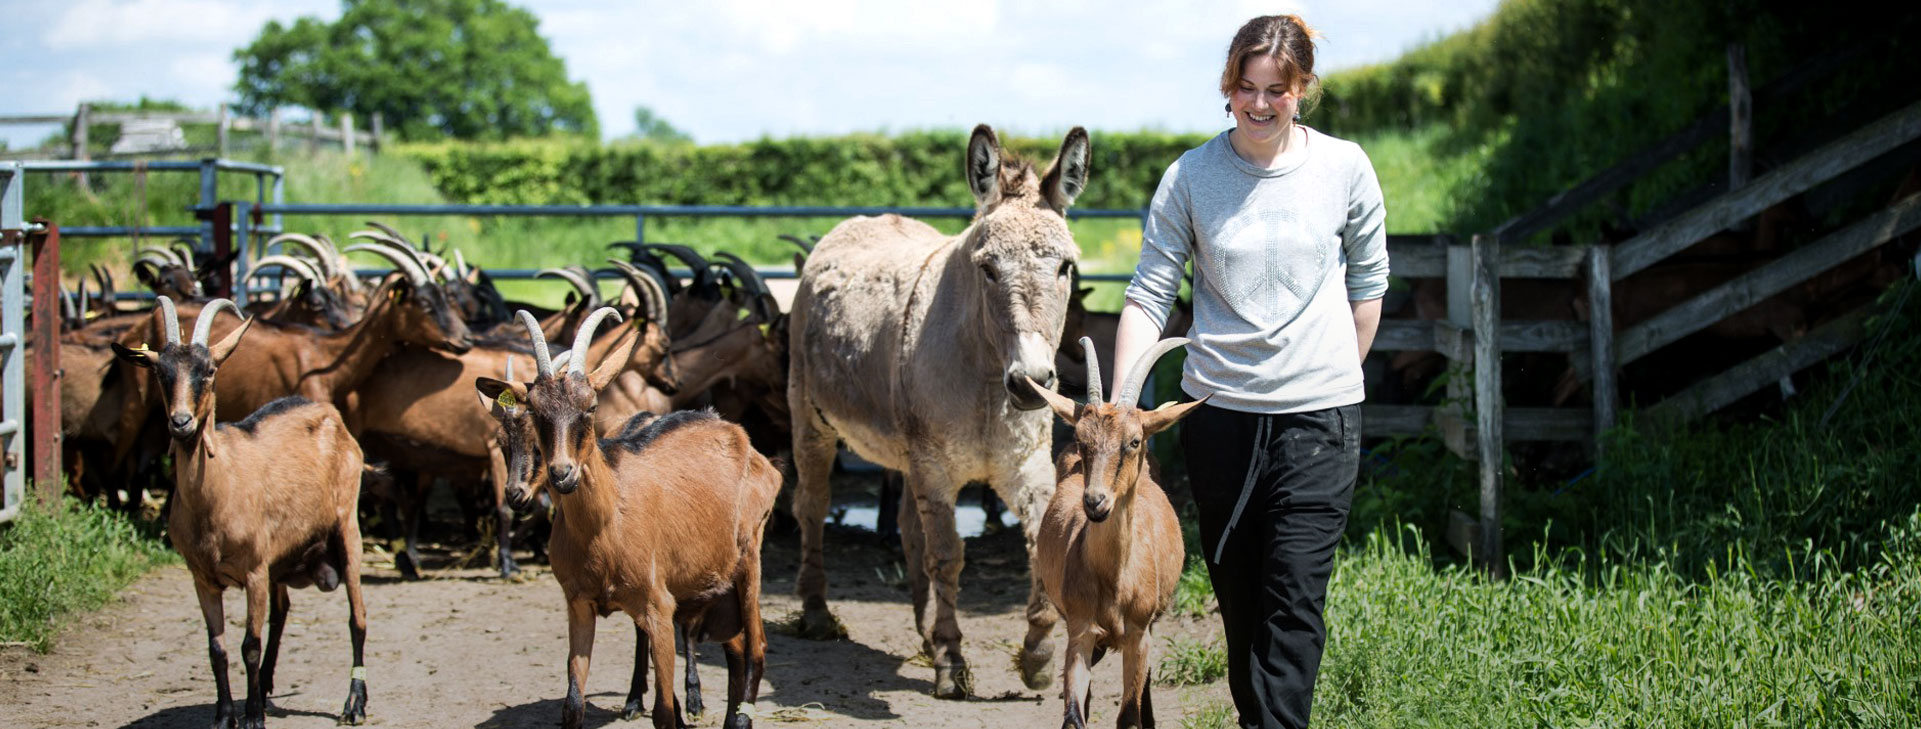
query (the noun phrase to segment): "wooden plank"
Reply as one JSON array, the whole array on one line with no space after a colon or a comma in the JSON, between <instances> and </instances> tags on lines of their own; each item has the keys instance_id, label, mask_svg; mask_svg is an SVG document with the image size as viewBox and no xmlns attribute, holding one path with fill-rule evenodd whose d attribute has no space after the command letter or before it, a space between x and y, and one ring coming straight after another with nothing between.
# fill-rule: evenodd
<instances>
[{"instance_id":1,"label":"wooden plank","mask_svg":"<svg viewBox=\"0 0 1921 729\"><path fill-rule=\"evenodd\" d=\"M73 114L55 114L53 115L0 115L0 124L63 124L72 120Z\"/></svg>"},{"instance_id":2,"label":"wooden plank","mask_svg":"<svg viewBox=\"0 0 1921 729\"><path fill-rule=\"evenodd\" d=\"M1611 300L1610 251L1607 245L1596 245L1590 249L1587 276L1589 307L1589 355L1593 408L1593 432L1598 450L1601 436L1615 426L1617 392L1614 364L1615 360Z\"/></svg>"},{"instance_id":3,"label":"wooden plank","mask_svg":"<svg viewBox=\"0 0 1921 729\"><path fill-rule=\"evenodd\" d=\"M1444 241L1448 236L1390 236L1387 243L1391 275L1404 278L1439 278L1445 276L1445 243L1436 243L1436 239Z\"/></svg>"},{"instance_id":4,"label":"wooden plank","mask_svg":"<svg viewBox=\"0 0 1921 729\"><path fill-rule=\"evenodd\" d=\"M1921 193L1913 194L1847 227L1688 300L1620 334L1618 364L1625 365L1657 349L1843 263L1921 225Z\"/></svg>"},{"instance_id":5,"label":"wooden plank","mask_svg":"<svg viewBox=\"0 0 1921 729\"><path fill-rule=\"evenodd\" d=\"M1544 278L1567 279L1575 277L1580 271L1586 255L1586 248L1579 246L1504 246L1501 252L1501 274L1507 278Z\"/></svg>"},{"instance_id":6,"label":"wooden plank","mask_svg":"<svg viewBox=\"0 0 1921 729\"><path fill-rule=\"evenodd\" d=\"M1870 305L1839 318L1800 338L1698 383L1646 409L1644 419L1649 425L1664 427L1692 420L1720 409L1761 388L1775 384L1782 378L1823 360L1850 347L1860 339L1866 320L1875 307Z\"/></svg>"},{"instance_id":7,"label":"wooden plank","mask_svg":"<svg viewBox=\"0 0 1921 729\"><path fill-rule=\"evenodd\" d=\"M1500 237L1493 235L1475 235L1471 245L1474 273L1471 295L1475 352L1474 381L1480 492L1479 517L1481 532L1476 560L1496 578L1504 576L1504 568L1501 523L1502 480L1504 464L1503 419L1504 402L1502 389L1500 304L1501 296Z\"/></svg>"},{"instance_id":8,"label":"wooden plank","mask_svg":"<svg viewBox=\"0 0 1921 729\"><path fill-rule=\"evenodd\" d=\"M1584 442L1593 438L1592 410L1585 408L1523 408L1505 407L1502 432L1503 442ZM1479 461L1475 445L1478 441L1478 429L1475 424L1455 415L1445 405L1431 409L1429 420L1441 434L1444 442L1452 449L1459 445L1458 455L1469 461Z\"/></svg>"},{"instance_id":9,"label":"wooden plank","mask_svg":"<svg viewBox=\"0 0 1921 729\"><path fill-rule=\"evenodd\" d=\"M1737 42L1727 44L1730 122L1729 190L1736 190L1745 185L1752 176L1752 98L1748 84L1748 75L1745 45Z\"/></svg>"},{"instance_id":10,"label":"wooden plank","mask_svg":"<svg viewBox=\"0 0 1921 729\"><path fill-rule=\"evenodd\" d=\"M1921 102L1917 102L1765 175L1743 188L1723 195L1615 248L1611 265L1614 280L1625 278L1764 208L1813 187L1921 136Z\"/></svg>"},{"instance_id":11,"label":"wooden plank","mask_svg":"<svg viewBox=\"0 0 1921 729\"><path fill-rule=\"evenodd\" d=\"M1377 351L1432 351L1436 349L1433 323L1428 321L1401 319L1383 319L1379 322L1372 348Z\"/></svg>"},{"instance_id":12,"label":"wooden plank","mask_svg":"<svg viewBox=\"0 0 1921 729\"><path fill-rule=\"evenodd\" d=\"M1434 322L1432 328L1435 350L1456 364L1465 367L1471 367L1473 360L1473 337L1472 332L1446 321Z\"/></svg>"},{"instance_id":13,"label":"wooden plank","mask_svg":"<svg viewBox=\"0 0 1921 729\"><path fill-rule=\"evenodd\" d=\"M1442 434L1444 444L1459 457L1470 461L1478 457L1472 438L1473 427L1468 422L1473 409L1474 395L1471 378L1467 374L1472 365L1463 358L1450 359L1449 376L1446 381L1446 404L1436 416L1436 422ZM1446 249L1447 324L1459 331L1471 330L1473 323L1470 304L1470 293L1475 276L1470 247L1450 244ZM1460 348L1457 342L1450 350L1458 354Z\"/></svg>"},{"instance_id":14,"label":"wooden plank","mask_svg":"<svg viewBox=\"0 0 1921 729\"><path fill-rule=\"evenodd\" d=\"M1432 420L1433 408L1423 406L1363 404L1362 409L1363 434L1370 437L1394 435L1418 435L1426 431Z\"/></svg>"},{"instance_id":15,"label":"wooden plank","mask_svg":"<svg viewBox=\"0 0 1921 729\"><path fill-rule=\"evenodd\" d=\"M1566 320L1513 320L1500 323L1502 352L1554 352L1569 353L1586 350L1588 336L1586 328L1578 322Z\"/></svg>"}]
</instances>

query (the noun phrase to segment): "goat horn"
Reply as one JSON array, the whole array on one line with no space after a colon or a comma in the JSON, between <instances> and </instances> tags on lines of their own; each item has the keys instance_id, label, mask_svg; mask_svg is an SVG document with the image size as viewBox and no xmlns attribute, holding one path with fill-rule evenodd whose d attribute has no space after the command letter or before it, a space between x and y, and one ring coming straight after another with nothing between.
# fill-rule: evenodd
<instances>
[{"instance_id":1,"label":"goat horn","mask_svg":"<svg viewBox=\"0 0 1921 729\"><path fill-rule=\"evenodd\" d=\"M197 270L193 255L193 251L191 243L183 240L176 240L171 248L177 252L182 263L189 271L193 271Z\"/></svg>"},{"instance_id":2,"label":"goat horn","mask_svg":"<svg viewBox=\"0 0 1921 729\"><path fill-rule=\"evenodd\" d=\"M326 246L309 236L298 233L285 233L268 240L266 246L270 247L277 243L290 243L308 251L317 263L323 280L329 279L338 274L337 261L330 259L330 246Z\"/></svg>"},{"instance_id":3,"label":"goat horn","mask_svg":"<svg viewBox=\"0 0 1921 729\"><path fill-rule=\"evenodd\" d=\"M719 257L725 259L727 268L733 272L736 277L742 279L749 287L749 293L755 296L770 292L764 280L753 266L733 253L723 251L715 254Z\"/></svg>"},{"instance_id":4,"label":"goat horn","mask_svg":"<svg viewBox=\"0 0 1921 729\"><path fill-rule=\"evenodd\" d=\"M1126 381L1114 399L1113 404L1123 406L1133 406L1138 400L1141 389L1149 372L1154 364L1161 356L1174 349L1188 344L1190 340L1184 337L1174 337L1158 341L1146 352L1141 355L1127 373ZM1090 355L1090 363L1095 361ZM1090 364L1090 369L1096 365Z\"/></svg>"},{"instance_id":5,"label":"goat horn","mask_svg":"<svg viewBox=\"0 0 1921 729\"><path fill-rule=\"evenodd\" d=\"M445 272L449 266L447 261L440 256L422 250L418 255L427 264L427 268L431 278L440 281L445 281Z\"/></svg>"},{"instance_id":6,"label":"goat horn","mask_svg":"<svg viewBox=\"0 0 1921 729\"><path fill-rule=\"evenodd\" d=\"M406 273L410 281L417 287L426 286L429 282L427 274L415 261L389 246L366 244L349 245L345 250L347 252L364 251L376 254L388 259L399 269Z\"/></svg>"},{"instance_id":7,"label":"goat horn","mask_svg":"<svg viewBox=\"0 0 1921 729\"><path fill-rule=\"evenodd\" d=\"M796 235L788 234L780 234L777 238L791 243L800 249L804 254L811 254L813 249L813 244L803 239Z\"/></svg>"},{"instance_id":8,"label":"goat horn","mask_svg":"<svg viewBox=\"0 0 1921 729\"><path fill-rule=\"evenodd\" d=\"M386 234L390 238L411 248L415 246L409 240L395 228L378 221L368 220L367 224L372 226Z\"/></svg>"},{"instance_id":9,"label":"goat horn","mask_svg":"<svg viewBox=\"0 0 1921 729\"><path fill-rule=\"evenodd\" d=\"M456 269L455 267L456 275L464 279L469 274L469 268L460 249L456 248L453 252Z\"/></svg>"},{"instance_id":10,"label":"goat horn","mask_svg":"<svg viewBox=\"0 0 1921 729\"><path fill-rule=\"evenodd\" d=\"M160 247L150 246L139 250L135 259L159 258L162 263L167 265L180 266L184 265L177 252Z\"/></svg>"},{"instance_id":11,"label":"goat horn","mask_svg":"<svg viewBox=\"0 0 1921 729\"><path fill-rule=\"evenodd\" d=\"M1083 350L1086 368L1087 403L1096 404L1103 402L1102 381L1102 375L1095 345L1091 337L1084 336L1079 339L1079 344Z\"/></svg>"},{"instance_id":12,"label":"goat horn","mask_svg":"<svg viewBox=\"0 0 1921 729\"><path fill-rule=\"evenodd\" d=\"M326 234L316 234L313 239L325 246L328 252L327 257L334 268L334 274L340 275L344 280L345 288L354 291L359 291L363 289L361 281L348 266L335 243Z\"/></svg>"},{"instance_id":13,"label":"goat horn","mask_svg":"<svg viewBox=\"0 0 1921 729\"><path fill-rule=\"evenodd\" d=\"M77 289L78 301L78 321L83 325L86 321L88 311L87 280L83 277L79 280Z\"/></svg>"},{"instance_id":14,"label":"goat horn","mask_svg":"<svg viewBox=\"0 0 1921 729\"><path fill-rule=\"evenodd\" d=\"M534 355L537 373L536 378L553 376L553 364L548 352L547 343L539 322L532 314L523 309L517 311L516 316L528 332L533 345Z\"/></svg>"},{"instance_id":15,"label":"goat horn","mask_svg":"<svg viewBox=\"0 0 1921 729\"><path fill-rule=\"evenodd\" d=\"M602 307L593 311L578 329L571 351L579 353L569 365L569 371L585 375L586 351L592 340L595 331L602 320L611 316L616 323L623 320L619 312L611 307Z\"/></svg>"},{"instance_id":16,"label":"goat horn","mask_svg":"<svg viewBox=\"0 0 1921 729\"><path fill-rule=\"evenodd\" d=\"M555 277L560 278L570 283L590 306L597 305L601 302L597 289L589 279L578 271L564 268L545 268L536 273L536 278L547 277Z\"/></svg>"},{"instance_id":17,"label":"goat horn","mask_svg":"<svg viewBox=\"0 0 1921 729\"><path fill-rule=\"evenodd\" d=\"M552 362L554 367L559 368L566 368L571 360L573 354L573 350L566 350L554 355Z\"/></svg>"},{"instance_id":18,"label":"goat horn","mask_svg":"<svg viewBox=\"0 0 1921 729\"><path fill-rule=\"evenodd\" d=\"M235 315L244 318L236 304L230 300L222 298L213 300L203 307L196 319L194 334L191 344L202 346L208 346L208 339L218 312L223 307L233 309Z\"/></svg>"},{"instance_id":19,"label":"goat horn","mask_svg":"<svg viewBox=\"0 0 1921 729\"><path fill-rule=\"evenodd\" d=\"M643 244L643 248L650 250L656 249L678 259L688 266L695 290L704 289L711 280L707 271L709 264L707 260L689 246L678 244Z\"/></svg>"},{"instance_id":20,"label":"goat horn","mask_svg":"<svg viewBox=\"0 0 1921 729\"><path fill-rule=\"evenodd\" d=\"M629 263L615 258L607 258L608 262L616 267L641 299L643 314L647 320L655 322L658 326L665 327L665 292L652 276Z\"/></svg>"},{"instance_id":21,"label":"goat horn","mask_svg":"<svg viewBox=\"0 0 1921 729\"><path fill-rule=\"evenodd\" d=\"M156 297L156 305L162 314L164 339L162 345L174 345L180 343L180 333L177 312L171 299L164 295L160 295Z\"/></svg>"},{"instance_id":22,"label":"goat horn","mask_svg":"<svg viewBox=\"0 0 1921 729\"><path fill-rule=\"evenodd\" d=\"M297 276L305 279L324 282L325 278L311 261L287 255L275 255L261 258L255 262L253 268L249 274L249 279L258 275L269 266L277 265L292 272Z\"/></svg>"},{"instance_id":23,"label":"goat horn","mask_svg":"<svg viewBox=\"0 0 1921 729\"><path fill-rule=\"evenodd\" d=\"M411 259L424 275L428 269L428 266L418 250L403 240L376 233L365 231L358 231L349 235L349 239L356 238L364 239L392 248Z\"/></svg>"},{"instance_id":24,"label":"goat horn","mask_svg":"<svg viewBox=\"0 0 1921 729\"><path fill-rule=\"evenodd\" d=\"M75 294L60 286L60 292L61 314L64 319L71 321L80 320L81 316L76 309ZM82 294L84 296L84 278L81 282Z\"/></svg>"},{"instance_id":25,"label":"goat horn","mask_svg":"<svg viewBox=\"0 0 1921 729\"><path fill-rule=\"evenodd\" d=\"M511 353L507 355L504 379L509 382L513 381L513 370L514 358Z\"/></svg>"}]
</instances>

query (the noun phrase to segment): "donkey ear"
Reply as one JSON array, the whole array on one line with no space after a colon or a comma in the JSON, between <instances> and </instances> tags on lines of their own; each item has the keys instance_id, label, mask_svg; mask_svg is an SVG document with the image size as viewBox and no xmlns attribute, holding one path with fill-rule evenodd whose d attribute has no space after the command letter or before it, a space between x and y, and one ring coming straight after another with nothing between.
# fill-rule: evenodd
<instances>
[{"instance_id":1,"label":"donkey ear","mask_svg":"<svg viewBox=\"0 0 1921 729\"><path fill-rule=\"evenodd\" d=\"M966 179L970 190L976 198L979 206L984 208L998 201L1000 197L1000 145L994 132L988 125L980 124L973 130L968 147L965 167Z\"/></svg>"},{"instance_id":2,"label":"donkey ear","mask_svg":"<svg viewBox=\"0 0 1921 729\"><path fill-rule=\"evenodd\" d=\"M1084 190L1088 179L1090 154L1088 133L1081 127L1074 127L1064 139L1057 157L1043 177L1042 189L1047 198L1054 207L1064 211Z\"/></svg>"}]
</instances>

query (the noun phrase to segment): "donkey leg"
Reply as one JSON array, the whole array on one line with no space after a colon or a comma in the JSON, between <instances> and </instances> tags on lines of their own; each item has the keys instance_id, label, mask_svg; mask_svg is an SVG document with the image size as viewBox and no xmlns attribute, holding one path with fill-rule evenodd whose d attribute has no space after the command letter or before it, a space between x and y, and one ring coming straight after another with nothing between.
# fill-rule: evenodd
<instances>
[{"instance_id":1,"label":"donkey leg","mask_svg":"<svg viewBox=\"0 0 1921 729\"><path fill-rule=\"evenodd\" d=\"M908 491L916 502L925 549L920 564L932 586L931 617L923 611L922 624L929 627L923 634L933 650L931 656L935 671L934 695L939 698L960 699L972 694L971 676L961 650L962 635L957 618L958 579L964 565L964 545L958 534L955 518L955 493L957 486L940 463L915 464L907 479Z\"/></svg>"},{"instance_id":2,"label":"donkey leg","mask_svg":"<svg viewBox=\"0 0 1921 729\"><path fill-rule=\"evenodd\" d=\"M1039 526L1055 487L1054 470L1042 448L1023 460L1018 471L1007 479L997 479L993 485L1012 493L1004 493L1020 520L1029 564L1030 589L1025 613L1028 625L1019 661L1022 680L1029 689L1039 690L1047 688L1053 678L1050 669L1054 651L1051 634L1059 618L1058 612L1046 594L1035 559ZM1011 489L1002 484L1012 484Z\"/></svg>"},{"instance_id":3,"label":"donkey leg","mask_svg":"<svg viewBox=\"0 0 1921 729\"><path fill-rule=\"evenodd\" d=\"M821 422L811 404L795 409L794 458L798 481L792 507L794 515L800 525L802 548L801 562L795 593L803 600L800 633L802 637L814 639L835 639L846 636L844 631L829 610L826 599L826 580L823 554L824 524L830 503L829 481L836 450L836 435Z\"/></svg>"},{"instance_id":4,"label":"donkey leg","mask_svg":"<svg viewBox=\"0 0 1921 729\"><path fill-rule=\"evenodd\" d=\"M903 494L897 501L897 520L903 553L904 571L908 580L912 602L916 632L923 636L922 651L931 657L933 652L931 644L926 640L929 588L929 579L921 561L926 550L924 534L920 521L918 504L911 496Z\"/></svg>"}]
</instances>

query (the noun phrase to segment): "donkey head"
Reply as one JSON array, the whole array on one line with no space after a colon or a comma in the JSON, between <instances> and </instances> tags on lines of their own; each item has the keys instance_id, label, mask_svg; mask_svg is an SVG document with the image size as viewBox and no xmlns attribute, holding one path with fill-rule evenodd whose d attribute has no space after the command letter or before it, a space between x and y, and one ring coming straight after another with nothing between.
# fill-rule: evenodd
<instances>
[{"instance_id":1,"label":"donkey head","mask_svg":"<svg viewBox=\"0 0 1921 729\"><path fill-rule=\"evenodd\" d=\"M548 482L559 495L572 494L581 483L583 464L596 446L593 419L599 392L627 366L638 337L627 338L608 353L591 373L586 369L587 352L599 323L611 316L618 322L620 314L611 307L603 307L590 314L577 331L573 348L561 356L567 359L563 367L551 358L537 319L523 310L516 315L528 330L535 351L536 379L526 386L483 377L476 379L476 387L482 396L499 401L503 393L513 393L525 402L535 429L535 442L547 467Z\"/></svg>"},{"instance_id":2,"label":"donkey head","mask_svg":"<svg viewBox=\"0 0 1921 729\"><path fill-rule=\"evenodd\" d=\"M1098 360L1091 338L1079 339L1089 368L1087 401L1084 405L1036 384L1033 389L1061 419L1073 427L1084 478L1083 507L1089 521L1103 522L1118 505L1129 503L1143 471L1145 439L1169 427L1205 400L1165 405L1150 411L1141 411L1135 404L1148 371L1163 354L1190 341L1184 338L1163 339L1140 357L1112 401L1102 402Z\"/></svg>"},{"instance_id":3,"label":"donkey head","mask_svg":"<svg viewBox=\"0 0 1921 729\"><path fill-rule=\"evenodd\" d=\"M155 310L164 339L159 349L130 349L116 342L111 345L117 357L131 364L153 371L165 406L169 434L177 441L192 441L211 420L215 411L214 379L217 369L233 351L253 320L246 319L218 343L209 345L208 340L216 315L222 308L231 309L238 315L240 310L228 299L218 299L204 306L197 317L192 338L182 343L179 322L172 300L165 296L159 296Z\"/></svg>"},{"instance_id":4,"label":"donkey head","mask_svg":"<svg viewBox=\"0 0 1921 729\"><path fill-rule=\"evenodd\" d=\"M1078 126L1068 133L1056 157L1045 172L1037 175L1031 163L1004 157L992 128L976 126L967 150L966 180L977 201L977 212L964 244L974 270L988 337L1003 366L1002 382L1016 407L1030 411L1046 404L1024 385L1029 378L1050 390L1056 385L1054 361L1080 251L1065 220L1066 209L1087 185L1089 145L1087 132Z\"/></svg>"}]
</instances>

